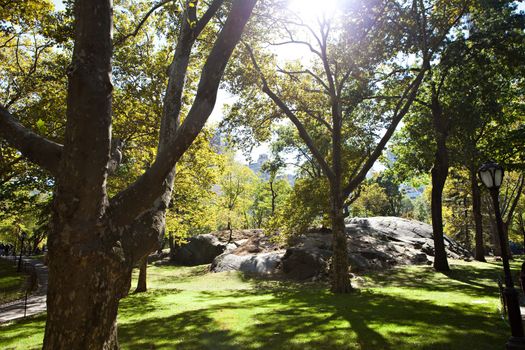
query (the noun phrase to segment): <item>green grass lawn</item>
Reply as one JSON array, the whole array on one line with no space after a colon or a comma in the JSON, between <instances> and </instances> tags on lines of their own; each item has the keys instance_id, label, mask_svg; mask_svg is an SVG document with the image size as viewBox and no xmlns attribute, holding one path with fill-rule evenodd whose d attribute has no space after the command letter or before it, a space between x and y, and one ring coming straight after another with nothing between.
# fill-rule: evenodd
<instances>
[{"instance_id":1,"label":"green grass lawn","mask_svg":"<svg viewBox=\"0 0 525 350\"><path fill-rule=\"evenodd\" d=\"M213 274L207 273L207 267L149 267L149 292L129 296L121 302L119 313L119 339L123 349L137 350L148 349L306 349L459 349L486 350L502 349L511 331L498 314L499 297L496 280L502 269L497 263L469 263L454 260L451 265L453 271L447 274L437 273L427 266L405 267L365 276L357 292L349 295L333 295L321 284L301 284L289 282L251 279L234 272ZM0 327L0 349L38 349L42 341L45 315ZM515 261L512 268L518 269L521 261Z\"/></svg>"},{"instance_id":2,"label":"green grass lawn","mask_svg":"<svg viewBox=\"0 0 525 350\"><path fill-rule=\"evenodd\" d=\"M18 273L16 265L13 262L0 259L0 304L6 303L21 298L25 295L25 283L28 277L28 275L24 273Z\"/></svg>"}]
</instances>

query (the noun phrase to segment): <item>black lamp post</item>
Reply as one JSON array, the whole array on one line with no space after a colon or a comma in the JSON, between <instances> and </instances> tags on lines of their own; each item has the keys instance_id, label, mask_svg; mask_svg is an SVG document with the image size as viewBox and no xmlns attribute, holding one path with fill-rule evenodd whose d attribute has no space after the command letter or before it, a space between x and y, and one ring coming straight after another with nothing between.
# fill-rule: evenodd
<instances>
[{"instance_id":1,"label":"black lamp post","mask_svg":"<svg viewBox=\"0 0 525 350\"><path fill-rule=\"evenodd\" d=\"M21 237L20 255L19 258L17 270L19 273L21 270L22 258L22 254L24 246L24 240L25 240L27 236L26 232L22 232L20 237Z\"/></svg>"},{"instance_id":2,"label":"black lamp post","mask_svg":"<svg viewBox=\"0 0 525 350\"><path fill-rule=\"evenodd\" d=\"M478 171L479 176L484 185L489 189L494 205L498 236L501 250L505 279L504 297L506 302L509 322L511 329L511 336L506 344L506 349L525 349L525 341L519 302L518 293L515 289L510 269L508 252L507 248L507 243L505 239L503 223L500 210L499 201L499 189L503 180L504 172L502 167L495 162L489 162L482 165Z\"/></svg>"}]
</instances>

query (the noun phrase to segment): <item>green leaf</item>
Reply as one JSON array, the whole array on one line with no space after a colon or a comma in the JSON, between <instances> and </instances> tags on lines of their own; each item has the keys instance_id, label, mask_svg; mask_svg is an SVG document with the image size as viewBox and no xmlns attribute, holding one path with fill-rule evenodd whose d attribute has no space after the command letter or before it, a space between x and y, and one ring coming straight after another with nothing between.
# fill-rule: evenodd
<instances>
[{"instance_id":1,"label":"green leaf","mask_svg":"<svg viewBox=\"0 0 525 350\"><path fill-rule=\"evenodd\" d=\"M36 126L37 130L41 132L45 131L46 127L45 128L45 123L42 119L38 119L36 123Z\"/></svg>"}]
</instances>

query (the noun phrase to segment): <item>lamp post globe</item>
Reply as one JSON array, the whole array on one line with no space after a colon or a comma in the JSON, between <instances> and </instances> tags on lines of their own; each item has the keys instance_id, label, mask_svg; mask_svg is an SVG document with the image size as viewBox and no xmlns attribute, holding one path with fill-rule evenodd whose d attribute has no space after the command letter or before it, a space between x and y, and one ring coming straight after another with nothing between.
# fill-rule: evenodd
<instances>
[{"instance_id":1,"label":"lamp post globe","mask_svg":"<svg viewBox=\"0 0 525 350\"><path fill-rule=\"evenodd\" d=\"M498 189L501 187L502 182L504 174L503 167L493 161L482 164L478 171L480 179L483 183L489 190Z\"/></svg>"},{"instance_id":2,"label":"lamp post globe","mask_svg":"<svg viewBox=\"0 0 525 350\"><path fill-rule=\"evenodd\" d=\"M492 198L494 206L499 242L501 249L501 256L503 264L505 279L504 297L507 307L508 318L511 329L511 336L506 344L506 350L516 350L518 349L525 350L525 339L520 309L518 293L514 287L510 267L507 247L507 243L504 232L504 227L499 204L499 189L502 183L504 172L503 167L493 161L482 164L478 171L478 174L482 182L488 189Z\"/></svg>"}]
</instances>

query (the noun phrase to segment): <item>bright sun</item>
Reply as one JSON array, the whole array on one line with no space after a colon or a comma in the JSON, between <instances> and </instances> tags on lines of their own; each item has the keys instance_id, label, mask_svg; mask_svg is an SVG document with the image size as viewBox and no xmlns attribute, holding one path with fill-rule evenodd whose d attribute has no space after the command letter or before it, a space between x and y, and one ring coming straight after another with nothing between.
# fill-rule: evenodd
<instances>
[{"instance_id":1,"label":"bright sun","mask_svg":"<svg viewBox=\"0 0 525 350\"><path fill-rule=\"evenodd\" d=\"M325 18L325 19L329 19L335 16L336 12L342 7L342 3L349 0L289 0L288 5L288 9L300 18L302 22L309 25L314 31L318 31L318 20ZM311 56L311 53L307 46L298 44L288 44L274 47L274 53L276 53L280 61L283 62L295 60L302 60L306 63L307 57ZM309 35L307 32L307 38Z\"/></svg>"},{"instance_id":2,"label":"bright sun","mask_svg":"<svg viewBox=\"0 0 525 350\"><path fill-rule=\"evenodd\" d=\"M289 9L291 10L301 17L302 20L306 22L314 22L321 17L332 17L340 6L341 0L290 0L289 5Z\"/></svg>"}]
</instances>

